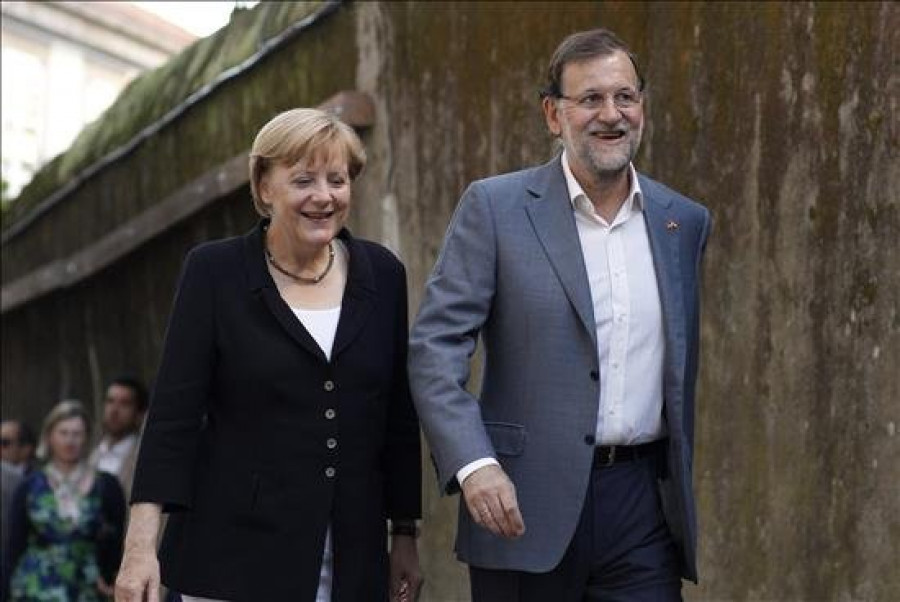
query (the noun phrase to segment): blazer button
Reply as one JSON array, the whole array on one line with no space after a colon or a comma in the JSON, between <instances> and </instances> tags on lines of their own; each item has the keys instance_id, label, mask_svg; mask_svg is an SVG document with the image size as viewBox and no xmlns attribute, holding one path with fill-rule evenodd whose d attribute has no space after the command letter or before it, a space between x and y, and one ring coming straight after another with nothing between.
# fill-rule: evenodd
<instances>
[{"instance_id":1,"label":"blazer button","mask_svg":"<svg viewBox=\"0 0 900 602\"><path fill-rule=\"evenodd\" d=\"M326 419L331 420L335 418L336 414L335 410L330 408L325 411L324 415Z\"/></svg>"},{"instance_id":2,"label":"blazer button","mask_svg":"<svg viewBox=\"0 0 900 602\"><path fill-rule=\"evenodd\" d=\"M335 476L336 472L335 468L330 466L325 469L325 476L328 478L332 478Z\"/></svg>"},{"instance_id":3,"label":"blazer button","mask_svg":"<svg viewBox=\"0 0 900 602\"><path fill-rule=\"evenodd\" d=\"M596 441L595 436L593 435L585 435L584 440L587 445L594 446Z\"/></svg>"},{"instance_id":4,"label":"blazer button","mask_svg":"<svg viewBox=\"0 0 900 602\"><path fill-rule=\"evenodd\" d=\"M326 445L328 449L333 449L337 447L337 440L333 438L329 438L326 442Z\"/></svg>"},{"instance_id":5,"label":"blazer button","mask_svg":"<svg viewBox=\"0 0 900 602\"><path fill-rule=\"evenodd\" d=\"M323 386L325 391L330 392L334 390L335 386L334 382L330 380L326 380Z\"/></svg>"},{"instance_id":6,"label":"blazer button","mask_svg":"<svg viewBox=\"0 0 900 602\"><path fill-rule=\"evenodd\" d=\"M599 372L596 370L592 370L590 373L590 378L594 381L598 381L599 379Z\"/></svg>"}]
</instances>

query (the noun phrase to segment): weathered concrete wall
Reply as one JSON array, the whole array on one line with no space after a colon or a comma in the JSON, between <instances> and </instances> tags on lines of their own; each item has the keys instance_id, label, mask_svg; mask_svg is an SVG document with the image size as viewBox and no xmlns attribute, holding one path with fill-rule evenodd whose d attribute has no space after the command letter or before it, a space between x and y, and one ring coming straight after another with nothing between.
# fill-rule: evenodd
<instances>
[{"instance_id":1,"label":"weathered concrete wall","mask_svg":"<svg viewBox=\"0 0 900 602\"><path fill-rule=\"evenodd\" d=\"M345 5L334 16L227 88L147 147L91 183L8 257L4 248L4 281L101 233L221 160L247 147L256 128L273 113L289 106L316 104L342 88L370 91L376 102L376 126L363 135L372 161L355 189L354 232L385 242L399 253L409 268L412 308L416 306L458 196L471 179L542 162L554 153L543 124L537 94L548 57L563 35L602 24L619 32L641 55L649 82L648 123L638 168L710 206L716 222L707 255L695 479L701 508L701 585L685 591L694 600L900 600L900 577L893 566L900 557L900 438L896 433L900 410L900 317L898 313L900 214L900 128L898 124L900 12L894 3L357 3ZM53 294L3 316L3 409L24 407L36 417L60 395L97 398L102 381L128 366L152 375L181 257L197 241L240 233L255 219L245 189L215 204L77 288ZM465 572L451 557L456 499L438 498L431 465L425 461L426 516L421 552L427 580L424 602L469 599ZM76 236L63 233L73 222L82 231Z\"/></svg>"},{"instance_id":2,"label":"weathered concrete wall","mask_svg":"<svg viewBox=\"0 0 900 602\"><path fill-rule=\"evenodd\" d=\"M642 56L649 82L648 125L638 168L707 204L716 216L707 257L696 471L701 523L701 587L685 589L689 599L887 600L900 598L900 575L893 567L900 556L900 446L895 433L900 411L898 287L900 283L898 191L900 176L897 111L900 11L890 3L837 4L393 3L357 6L361 77L380 103L379 120L370 136L370 149L379 166L368 174L373 206L372 235L389 235L409 267L414 307L460 193L472 179L541 162L554 153L540 114L537 92L546 62L559 39L573 31L601 25L617 30ZM450 561L456 500L440 499L426 462L426 520L423 555L428 581L425 600L468 599L463 567Z\"/></svg>"}]
</instances>

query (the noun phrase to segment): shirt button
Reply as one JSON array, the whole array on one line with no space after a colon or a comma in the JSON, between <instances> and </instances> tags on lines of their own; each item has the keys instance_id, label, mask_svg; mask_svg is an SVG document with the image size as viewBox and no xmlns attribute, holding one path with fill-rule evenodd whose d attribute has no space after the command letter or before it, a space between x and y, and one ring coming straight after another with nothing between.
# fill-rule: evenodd
<instances>
[{"instance_id":1,"label":"shirt button","mask_svg":"<svg viewBox=\"0 0 900 602\"><path fill-rule=\"evenodd\" d=\"M599 372L596 370L592 370L590 373L590 378L594 381L598 381L599 379Z\"/></svg>"},{"instance_id":2,"label":"shirt button","mask_svg":"<svg viewBox=\"0 0 900 602\"><path fill-rule=\"evenodd\" d=\"M324 414L326 419L331 420L335 418L336 414L335 410L330 408L326 410Z\"/></svg>"},{"instance_id":3,"label":"shirt button","mask_svg":"<svg viewBox=\"0 0 900 602\"><path fill-rule=\"evenodd\" d=\"M328 449L333 449L337 447L337 440L333 438L329 438L326 442L326 445Z\"/></svg>"},{"instance_id":4,"label":"shirt button","mask_svg":"<svg viewBox=\"0 0 900 602\"><path fill-rule=\"evenodd\" d=\"M335 386L334 382L330 380L326 380L323 385L325 391L330 392L334 390Z\"/></svg>"},{"instance_id":5,"label":"shirt button","mask_svg":"<svg viewBox=\"0 0 900 602\"><path fill-rule=\"evenodd\" d=\"M596 440L594 435L586 435L584 438L585 443L590 446L596 445L595 444Z\"/></svg>"},{"instance_id":6,"label":"shirt button","mask_svg":"<svg viewBox=\"0 0 900 602\"><path fill-rule=\"evenodd\" d=\"M330 466L325 469L325 474L327 478L332 478L335 476L336 472L335 468Z\"/></svg>"}]
</instances>

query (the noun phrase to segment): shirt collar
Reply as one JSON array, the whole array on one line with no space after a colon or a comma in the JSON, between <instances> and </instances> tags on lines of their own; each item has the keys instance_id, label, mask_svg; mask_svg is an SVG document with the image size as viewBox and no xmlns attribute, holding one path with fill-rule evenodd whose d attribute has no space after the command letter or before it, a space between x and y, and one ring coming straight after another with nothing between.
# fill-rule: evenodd
<instances>
[{"instance_id":1,"label":"shirt collar","mask_svg":"<svg viewBox=\"0 0 900 602\"><path fill-rule=\"evenodd\" d=\"M115 443L112 443L108 437L104 437L98 446L102 453L110 453L124 456L130 451L131 447L137 440L137 433L132 433Z\"/></svg>"},{"instance_id":2,"label":"shirt collar","mask_svg":"<svg viewBox=\"0 0 900 602\"><path fill-rule=\"evenodd\" d=\"M568 192L573 208L577 208L577 200L582 196L585 200L589 200L583 189L574 176L571 170L566 151L563 150L561 161ZM633 210L642 211L643 205L643 197L636 171L632 163L629 163L629 175L631 186L624 207L629 211Z\"/></svg>"}]
</instances>

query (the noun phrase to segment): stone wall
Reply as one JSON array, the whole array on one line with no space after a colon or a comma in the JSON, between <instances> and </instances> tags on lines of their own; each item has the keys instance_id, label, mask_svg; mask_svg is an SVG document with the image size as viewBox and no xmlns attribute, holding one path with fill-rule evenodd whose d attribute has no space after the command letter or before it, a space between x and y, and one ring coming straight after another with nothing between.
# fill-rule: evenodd
<instances>
[{"instance_id":1,"label":"stone wall","mask_svg":"<svg viewBox=\"0 0 900 602\"><path fill-rule=\"evenodd\" d=\"M409 267L414 308L460 192L473 179L542 162L555 152L543 124L537 94L549 54L566 33L596 26L610 27L630 43L642 58L649 84L648 123L638 168L708 205L716 220L706 259L695 481L699 497L701 586L685 588L687 598L701 600L884 600L900 598L900 575L891 567L900 555L900 447L895 427L900 418L900 381L896 367L900 351L900 249L898 126L900 11L890 3L676 3L495 3L364 3L357 6L359 62L358 83L377 97L381 112L369 139L374 164L368 175L369 233L391 241ZM457 501L439 498L430 463L426 463L426 519L423 555L428 581L425 600L468 599L464 571L450 559Z\"/></svg>"}]
</instances>

